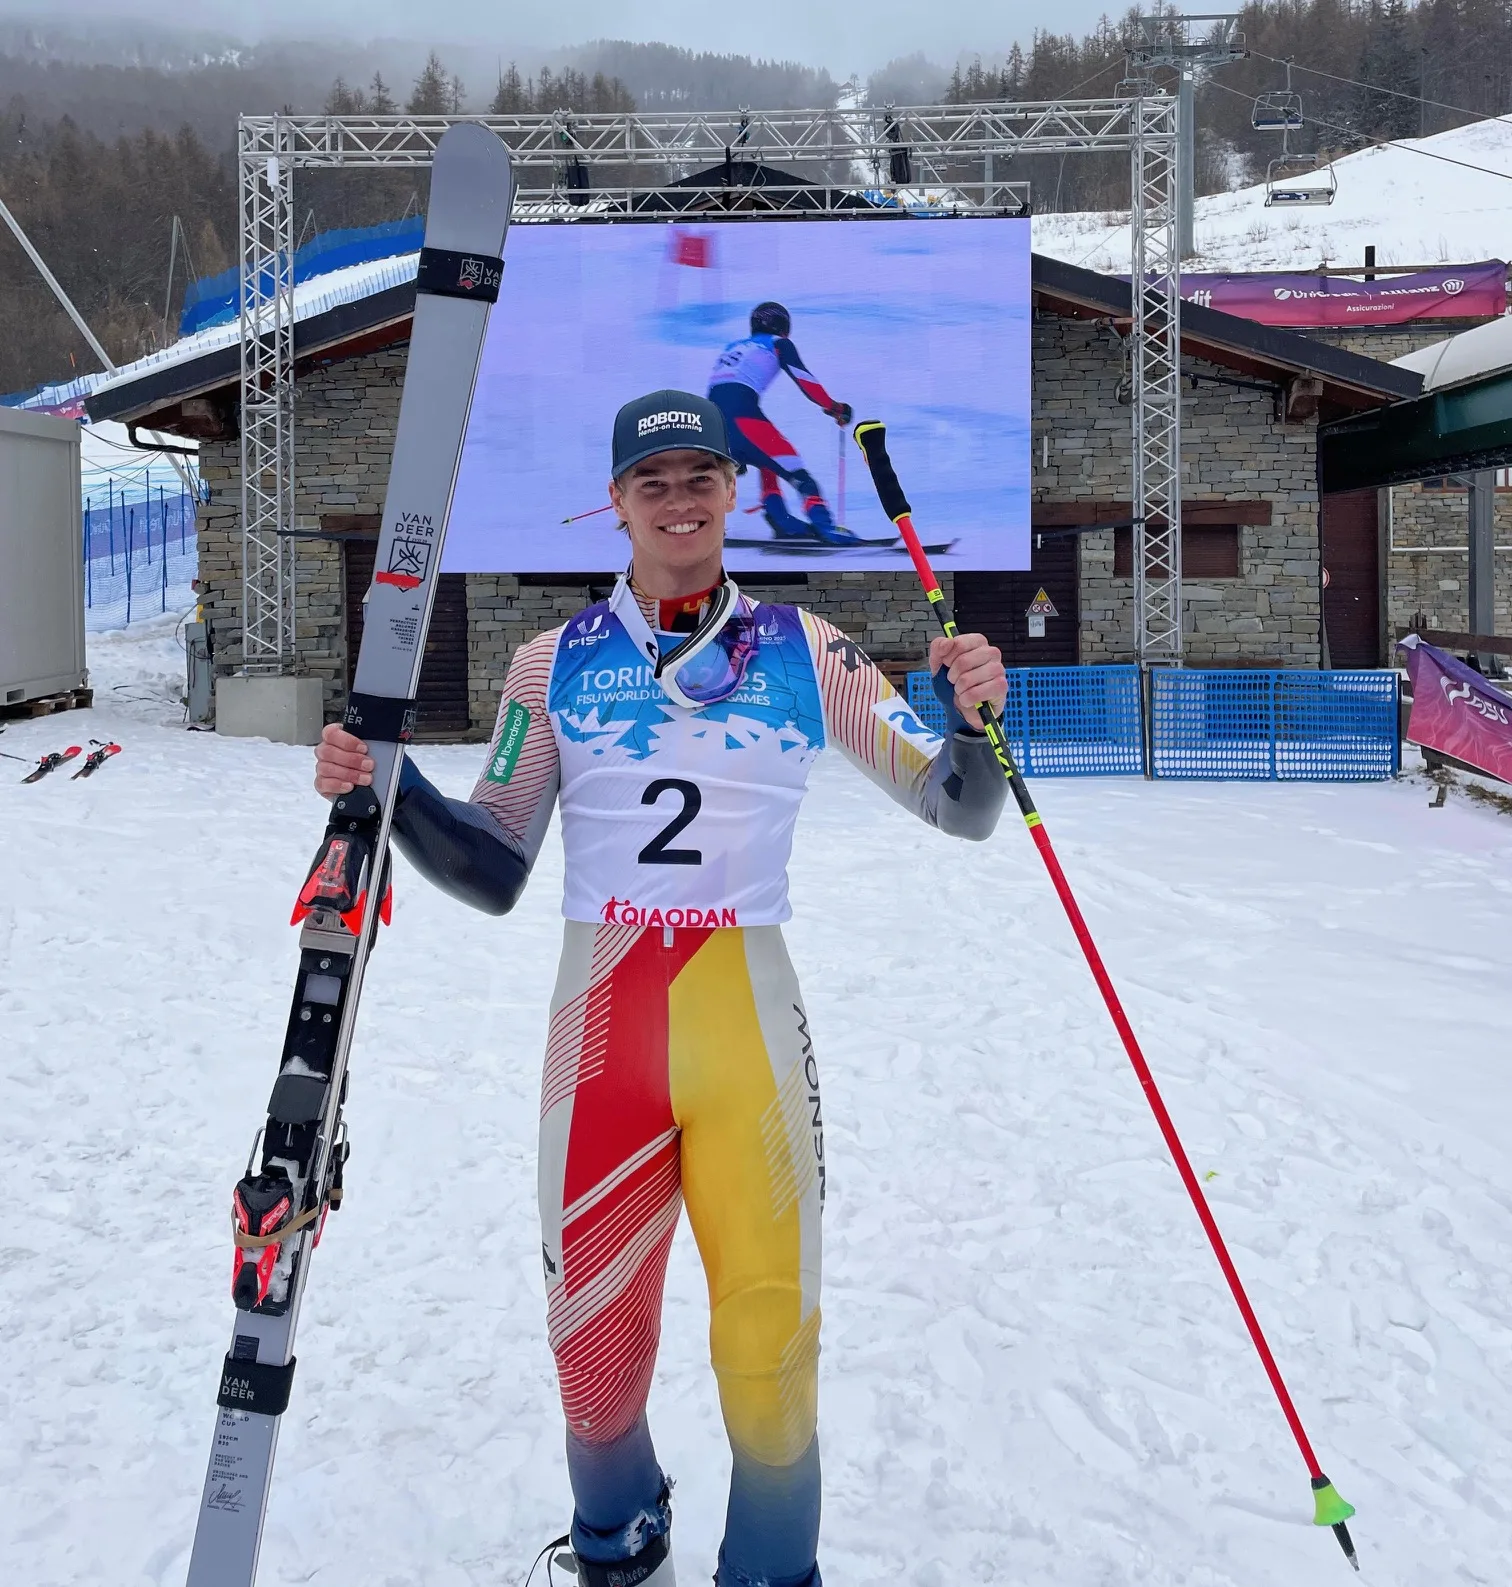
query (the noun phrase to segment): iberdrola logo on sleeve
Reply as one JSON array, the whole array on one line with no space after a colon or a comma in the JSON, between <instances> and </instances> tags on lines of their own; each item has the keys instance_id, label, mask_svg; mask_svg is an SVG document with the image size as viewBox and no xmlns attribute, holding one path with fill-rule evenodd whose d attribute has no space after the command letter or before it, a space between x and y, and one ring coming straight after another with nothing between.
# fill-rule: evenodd
<instances>
[{"instance_id":1,"label":"iberdrola logo on sleeve","mask_svg":"<svg viewBox=\"0 0 1512 1587\"><path fill-rule=\"evenodd\" d=\"M530 719L529 709L517 701L510 701L506 708L498 739L484 779L500 786L509 784L525 741Z\"/></svg>"}]
</instances>

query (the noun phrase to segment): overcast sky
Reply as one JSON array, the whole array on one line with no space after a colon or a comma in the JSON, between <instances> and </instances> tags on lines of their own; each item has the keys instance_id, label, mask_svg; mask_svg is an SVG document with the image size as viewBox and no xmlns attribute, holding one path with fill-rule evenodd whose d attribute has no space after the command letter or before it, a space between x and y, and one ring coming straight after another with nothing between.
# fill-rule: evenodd
<instances>
[{"instance_id":1,"label":"overcast sky","mask_svg":"<svg viewBox=\"0 0 1512 1587\"><path fill-rule=\"evenodd\" d=\"M448 0L442 6L407 0L260 0L252 7L239 0L91 0L0 0L0 15L43 12L57 18L140 16L155 23L227 30L242 36L339 34L355 40L383 36L441 42L475 41L492 49L557 47L603 37L665 42L688 48L792 59L827 68L838 78L865 74L894 57L921 50L939 63L952 63L961 52L1002 54L1017 36L1026 46L1036 27L1082 33L1107 8L1102 0L813 0L763 0L755 5L700 4L693 0Z\"/></svg>"}]
</instances>

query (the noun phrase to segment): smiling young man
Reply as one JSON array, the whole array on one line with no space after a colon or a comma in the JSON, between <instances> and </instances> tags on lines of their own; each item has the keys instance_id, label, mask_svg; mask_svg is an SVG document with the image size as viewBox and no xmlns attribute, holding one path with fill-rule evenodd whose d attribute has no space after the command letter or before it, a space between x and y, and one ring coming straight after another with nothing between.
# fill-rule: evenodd
<instances>
[{"instance_id":1,"label":"smiling young man","mask_svg":"<svg viewBox=\"0 0 1512 1587\"><path fill-rule=\"evenodd\" d=\"M407 762L393 827L400 849L443 890L493 914L514 906L559 801L565 857L564 939L541 1084L539 1191L549 1336L559 1375L575 1510L571 1538L583 1587L671 1587L670 1485L655 1456L646 1419L668 1250L685 1203L709 1283L711 1356L734 1458L719 1587L816 1587L821 1473L816 1429L821 1217L825 1172L818 1074L801 996L782 938L792 833L812 761L830 743L895 801L952 837L987 838L1003 805L1006 786L971 705L1006 695L1000 655L980 634L932 641L929 661L952 721L943 738L926 729L857 646L834 626L799 608L751 602L721 570L725 521L735 505L734 469L721 411L702 396L663 390L622 407L614 425L611 500L628 534L631 564L608 600L518 648L509 668L488 761L469 801L444 798ZM330 798L371 777L364 745L333 724L317 749L316 789Z\"/></svg>"}]
</instances>

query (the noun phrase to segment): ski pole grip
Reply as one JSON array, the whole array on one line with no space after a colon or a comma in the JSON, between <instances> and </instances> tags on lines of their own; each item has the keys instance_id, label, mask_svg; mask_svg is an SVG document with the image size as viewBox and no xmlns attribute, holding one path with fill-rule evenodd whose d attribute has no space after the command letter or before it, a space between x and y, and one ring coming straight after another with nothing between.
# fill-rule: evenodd
<instances>
[{"instance_id":1,"label":"ski pole grip","mask_svg":"<svg viewBox=\"0 0 1512 1587\"><path fill-rule=\"evenodd\" d=\"M895 523L901 518L910 515L911 509L886 450L885 427L881 421L865 420L854 426L853 435L865 458L883 509L889 519Z\"/></svg>"}]
</instances>

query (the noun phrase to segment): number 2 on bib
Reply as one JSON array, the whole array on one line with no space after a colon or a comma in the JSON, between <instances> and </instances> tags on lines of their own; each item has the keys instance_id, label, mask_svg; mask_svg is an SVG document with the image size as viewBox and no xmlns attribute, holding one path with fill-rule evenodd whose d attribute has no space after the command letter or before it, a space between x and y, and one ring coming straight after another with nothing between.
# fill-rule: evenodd
<instances>
[{"instance_id":1,"label":"number 2 on bib","mask_svg":"<svg viewBox=\"0 0 1512 1587\"><path fill-rule=\"evenodd\" d=\"M655 806L665 794L674 793L681 797L682 806L673 819L642 848L637 857L638 863L660 865L700 865L703 857L701 850L690 848L671 848L667 845L688 827L698 814L702 803L701 791L696 784L686 780L666 778L652 781L642 794L641 804Z\"/></svg>"}]
</instances>

